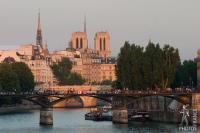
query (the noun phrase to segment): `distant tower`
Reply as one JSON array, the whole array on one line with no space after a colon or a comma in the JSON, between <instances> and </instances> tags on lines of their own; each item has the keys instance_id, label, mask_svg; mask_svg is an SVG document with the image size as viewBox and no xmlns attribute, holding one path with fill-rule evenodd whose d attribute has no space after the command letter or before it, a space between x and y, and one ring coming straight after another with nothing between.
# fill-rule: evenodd
<instances>
[{"instance_id":1,"label":"distant tower","mask_svg":"<svg viewBox=\"0 0 200 133\"><path fill-rule=\"evenodd\" d=\"M84 17L84 32L86 33L87 32L86 27L86 14Z\"/></svg>"},{"instance_id":2,"label":"distant tower","mask_svg":"<svg viewBox=\"0 0 200 133\"><path fill-rule=\"evenodd\" d=\"M70 44L70 47L77 50L80 49L88 49L88 42L87 35L86 31L87 33L86 28L86 16L84 16L84 29L83 30L85 31L81 32L80 31L76 32L74 32L73 31L72 36Z\"/></svg>"},{"instance_id":3,"label":"distant tower","mask_svg":"<svg viewBox=\"0 0 200 133\"><path fill-rule=\"evenodd\" d=\"M94 46L95 50L96 50L98 51L100 56L106 58L111 56L110 45L110 36L108 32L97 32L95 35L94 42Z\"/></svg>"},{"instance_id":4,"label":"distant tower","mask_svg":"<svg viewBox=\"0 0 200 133\"><path fill-rule=\"evenodd\" d=\"M38 17L38 25L37 30L36 41L36 45L41 47L42 48L43 48L42 35L42 33L40 21L40 12L39 10Z\"/></svg>"},{"instance_id":5,"label":"distant tower","mask_svg":"<svg viewBox=\"0 0 200 133\"><path fill-rule=\"evenodd\" d=\"M84 32L73 32L72 35L72 40L71 38L72 42L71 47L75 49L87 49L88 47L88 43L87 34Z\"/></svg>"}]
</instances>

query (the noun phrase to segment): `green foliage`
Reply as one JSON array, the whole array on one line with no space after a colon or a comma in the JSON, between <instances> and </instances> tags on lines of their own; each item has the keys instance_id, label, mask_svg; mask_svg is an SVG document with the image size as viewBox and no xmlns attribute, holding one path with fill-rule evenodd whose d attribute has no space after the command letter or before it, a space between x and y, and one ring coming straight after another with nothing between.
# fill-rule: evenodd
<instances>
[{"instance_id":1,"label":"green foliage","mask_svg":"<svg viewBox=\"0 0 200 133\"><path fill-rule=\"evenodd\" d=\"M1 63L0 66L0 78L1 90L4 91L19 91L20 89L20 83L17 75L13 70L10 64L6 63Z\"/></svg>"},{"instance_id":2,"label":"green foliage","mask_svg":"<svg viewBox=\"0 0 200 133\"><path fill-rule=\"evenodd\" d=\"M34 88L34 79L33 75L31 71L25 63L19 62L17 63L10 63L12 64L4 63L0 64L0 89L4 91L17 91L17 92L32 91Z\"/></svg>"},{"instance_id":3,"label":"green foliage","mask_svg":"<svg viewBox=\"0 0 200 133\"><path fill-rule=\"evenodd\" d=\"M131 45L129 42L125 42L124 46L120 49L120 52L118 56L116 73L118 82L118 83L122 84L120 86L131 89L137 89L154 88L158 87L163 88L169 87L172 83L175 77L176 72L178 64L180 63L180 59L178 49L176 49L168 45L166 45L162 48L161 49L159 44L155 44L150 41L144 51L144 48L134 44Z\"/></svg>"},{"instance_id":4,"label":"green foliage","mask_svg":"<svg viewBox=\"0 0 200 133\"><path fill-rule=\"evenodd\" d=\"M52 70L54 75L55 75L56 79L58 80L60 85L64 85L68 84L68 77L70 74L70 72L72 68L72 62L68 59L70 58L62 58L62 60L57 63L54 63L51 67Z\"/></svg>"},{"instance_id":5,"label":"green foliage","mask_svg":"<svg viewBox=\"0 0 200 133\"><path fill-rule=\"evenodd\" d=\"M29 91L33 91L34 89L35 84L34 83L34 77L29 67L24 63L20 62L15 62L17 63L13 63L11 64L12 66L13 71L17 74L19 80L20 86L20 91L24 92Z\"/></svg>"},{"instance_id":6,"label":"green foliage","mask_svg":"<svg viewBox=\"0 0 200 133\"><path fill-rule=\"evenodd\" d=\"M113 81L111 86L113 87L111 88L119 89L123 89L123 84L120 82L122 81L116 80L114 81Z\"/></svg>"},{"instance_id":7,"label":"green foliage","mask_svg":"<svg viewBox=\"0 0 200 133\"><path fill-rule=\"evenodd\" d=\"M101 85L111 85L112 83L112 81L110 80L103 80L101 83Z\"/></svg>"},{"instance_id":8,"label":"green foliage","mask_svg":"<svg viewBox=\"0 0 200 133\"><path fill-rule=\"evenodd\" d=\"M162 67L159 66L163 63L162 52L162 50L159 45L160 44L155 44L151 42L149 42L145 50L144 55L143 65L144 77L144 81L145 87L153 88L159 85L161 76L160 74L162 73Z\"/></svg>"},{"instance_id":9,"label":"green foliage","mask_svg":"<svg viewBox=\"0 0 200 133\"><path fill-rule=\"evenodd\" d=\"M197 66L196 62L195 62L191 60L185 60L184 62L179 64L178 69L176 73L175 79L173 83L172 87L186 87L191 86L193 87L197 85Z\"/></svg>"},{"instance_id":10,"label":"green foliage","mask_svg":"<svg viewBox=\"0 0 200 133\"><path fill-rule=\"evenodd\" d=\"M72 62L69 60L70 59L65 57L61 59L62 60L57 63L54 63L51 67L52 71L59 83L59 85L80 85L84 83L86 81L81 77L82 76L76 73L72 73L71 71L72 67Z\"/></svg>"},{"instance_id":11,"label":"green foliage","mask_svg":"<svg viewBox=\"0 0 200 133\"><path fill-rule=\"evenodd\" d=\"M69 86L70 85L83 85L81 84L85 83L85 81L80 74L76 73L70 73L67 80Z\"/></svg>"},{"instance_id":12,"label":"green foliage","mask_svg":"<svg viewBox=\"0 0 200 133\"><path fill-rule=\"evenodd\" d=\"M118 78L117 83L117 88L122 88L122 86L126 88L139 88L143 87L143 83L140 81L142 81L144 76L143 69L143 47L138 46L134 44L132 45L129 44L129 42L125 42L124 47L121 48L118 56L116 72L117 78Z\"/></svg>"},{"instance_id":13,"label":"green foliage","mask_svg":"<svg viewBox=\"0 0 200 133\"><path fill-rule=\"evenodd\" d=\"M161 82L161 87L163 88L170 87L172 84L174 80L178 66L180 63L180 58L178 49L173 49L175 48L168 46L170 45L165 45L163 49L163 62L161 66L162 66L163 70L162 69Z\"/></svg>"}]
</instances>

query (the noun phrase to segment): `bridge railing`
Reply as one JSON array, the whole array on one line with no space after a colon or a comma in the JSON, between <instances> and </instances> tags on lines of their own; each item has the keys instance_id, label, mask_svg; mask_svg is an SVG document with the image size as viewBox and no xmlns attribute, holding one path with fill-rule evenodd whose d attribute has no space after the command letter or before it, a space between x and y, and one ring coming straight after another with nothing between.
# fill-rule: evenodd
<instances>
[{"instance_id":1,"label":"bridge railing","mask_svg":"<svg viewBox=\"0 0 200 133\"><path fill-rule=\"evenodd\" d=\"M167 89L169 90L161 91L151 91L153 90L144 91L134 90L136 91L130 90L119 90L101 91L89 91L91 90L85 91L56 91L48 90L38 91L24 92L4 91L0 91L0 96L11 95L154 95L171 94L187 94L195 92L190 89L177 89L174 91Z\"/></svg>"}]
</instances>

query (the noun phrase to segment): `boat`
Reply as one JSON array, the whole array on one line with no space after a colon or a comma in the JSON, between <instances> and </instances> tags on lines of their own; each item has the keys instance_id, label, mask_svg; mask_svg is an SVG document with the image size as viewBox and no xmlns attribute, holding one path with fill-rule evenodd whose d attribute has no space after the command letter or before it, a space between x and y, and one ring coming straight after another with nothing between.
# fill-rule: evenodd
<instances>
[{"instance_id":1,"label":"boat","mask_svg":"<svg viewBox=\"0 0 200 133\"><path fill-rule=\"evenodd\" d=\"M85 120L93 120L94 118L93 114L89 112L90 113L86 113L85 116Z\"/></svg>"},{"instance_id":2,"label":"boat","mask_svg":"<svg viewBox=\"0 0 200 133\"><path fill-rule=\"evenodd\" d=\"M112 121L112 111L107 111L109 112L102 112L96 115L93 120L96 121Z\"/></svg>"},{"instance_id":3,"label":"boat","mask_svg":"<svg viewBox=\"0 0 200 133\"><path fill-rule=\"evenodd\" d=\"M89 112L85 114L85 120L94 120L94 119L99 112L99 110L95 108L94 109L90 109L90 112Z\"/></svg>"},{"instance_id":4,"label":"boat","mask_svg":"<svg viewBox=\"0 0 200 133\"><path fill-rule=\"evenodd\" d=\"M111 111L104 112L103 111L102 116L104 120L105 121L112 121L112 111L110 110Z\"/></svg>"},{"instance_id":5,"label":"boat","mask_svg":"<svg viewBox=\"0 0 200 133\"><path fill-rule=\"evenodd\" d=\"M148 112L134 112L133 114L129 116L129 120L132 121L146 121L150 119L150 116Z\"/></svg>"},{"instance_id":6,"label":"boat","mask_svg":"<svg viewBox=\"0 0 200 133\"><path fill-rule=\"evenodd\" d=\"M102 108L98 108L96 109L90 110L90 112L85 114L85 120L89 120L100 121L112 121L112 111L108 109Z\"/></svg>"}]
</instances>

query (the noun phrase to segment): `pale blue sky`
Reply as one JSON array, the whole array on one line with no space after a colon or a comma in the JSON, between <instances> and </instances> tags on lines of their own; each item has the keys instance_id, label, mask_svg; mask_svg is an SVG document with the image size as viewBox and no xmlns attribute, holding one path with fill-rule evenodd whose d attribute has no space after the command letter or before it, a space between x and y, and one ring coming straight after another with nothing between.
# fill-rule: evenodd
<instances>
[{"instance_id":1,"label":"pale blue sky","mask_svg":"<svg viewBox=\"0 0 200 133\"><path fill-rule=\"evenodd\" d=\"M170 44L175 47L179 48L181 57L183 59L193 59L196 55L197 48L200 48L200 0L0 0L0 47L11 47L11 45L18 45L26 43L35 43L36 26L38 9L40 8L41 12L41 18L43 34L43 38L48 41L49 49L54 50L64 49L66 46L66 40L71 39L71 33L75 31L83 31L84 13L87 17L87 27L89 46L92 48L95 32L100 31L109 31L111 38L111 46L114 56L116 56L120 48L126 40L144 46L146 45L149 39L155 42L160 42L160 44Z\"/></svg>"}]
</instances>

